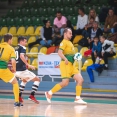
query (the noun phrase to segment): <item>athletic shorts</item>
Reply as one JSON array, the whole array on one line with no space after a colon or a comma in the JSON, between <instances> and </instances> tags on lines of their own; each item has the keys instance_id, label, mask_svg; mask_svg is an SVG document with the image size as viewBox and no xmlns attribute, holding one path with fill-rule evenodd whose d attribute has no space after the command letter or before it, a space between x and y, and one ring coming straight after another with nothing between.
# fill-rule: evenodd
<instances>
[{"instance_id":1,"label":"athletic shorts","mask_svg":"<svg viewBox=\"0 0 117 117\"><path fill-rule=\"evenodd\" d=\"M67 66L65 63L65 61L61 61L60 63L60 67L61 77L67 79L65 78L70 78L74 76L74 75L79 73L78 69L76 68L78 67L72 66L74 65L70 62L69 61Z\"/></svg>"},{"instance_id":2,"label":"athletic shorts","mask_svg":"<svg viewBox=\"0 0 117 117\"><path fill-rule=\"evenodd\" d=\"M27 82L28 82L35 78L36 76L34 73L28 70L24 70L26 71L17 71L15 74L15 76L19 78L21 80L25 79Z\"/></svg>"},{"instance_id":3,"label":"athletic shorts","mask_svg":"<svg viewBox=\"0 0 117 117\"><path fill-rule=\"evenodd\" d=\"M14 80L15 76L8 68L6 69L0 69L0 77L3 81L7 83L10 82L10 83Z\"/></svg>"}]
</instances>

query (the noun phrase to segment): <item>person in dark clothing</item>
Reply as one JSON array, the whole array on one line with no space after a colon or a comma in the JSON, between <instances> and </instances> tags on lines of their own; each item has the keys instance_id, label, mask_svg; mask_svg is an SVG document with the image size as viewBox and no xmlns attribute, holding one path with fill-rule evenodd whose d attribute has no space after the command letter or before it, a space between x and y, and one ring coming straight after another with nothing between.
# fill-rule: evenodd
<instances>
[{"instance_id":1,"label":"person in dark clothing","mask_svg":"<svg viewBox=\"0 0 117 117\"><path fill-rule=\"evenodd\" d=\"M100 59L101 61L101 54L102 46L101 42L100 42L98 37L94 37L94 39L92 51L92 59L94 64L96 62L98 65L99 61Z\"/></svg>"},{"instance_id":2,"label":"person in dark clothing","mask_svg":"<svg viewBox=\"0 0 117 117\"><path fill-rule=\"evenodd\" d=\"M93 39L95 36L99 38L99 36L102 36L103 34L102 30L98 27L98 22L95 21L93 24L93 27L88 29L87 31L89 36L87 37L88 39L89 44L90 46L89 45L90 49L92 49L93 43L94 42Z\"/></svg>"}]
</instances>

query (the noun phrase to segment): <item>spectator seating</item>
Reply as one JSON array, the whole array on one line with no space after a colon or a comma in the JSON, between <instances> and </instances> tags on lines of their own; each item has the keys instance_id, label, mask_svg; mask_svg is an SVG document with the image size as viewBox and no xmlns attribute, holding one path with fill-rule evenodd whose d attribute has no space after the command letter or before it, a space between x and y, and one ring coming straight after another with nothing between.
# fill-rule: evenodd
<instances>
[{"instance_id":1,"label":"spectator seating","mask_svg":"<svg viewBox=\"0 0 117 117\"><path fill-rule=\"evenodd\" d=\"M17 37L13 37L12 42L12 46L17 46L18 44L18 38Z\"/></svg>"},{"instance_id":2,"label":"spectator seating","mask_svg":"<svg viewBox=\"0 0 117 117\"><path fill-rule=\"evenodd\" d=\"M46 54L47 52L47 48L46 47L42 47L39 52L39 53Z\"/></svg>"},{"instance_id":3,"label":"spectator seating","mask_svg":"<svg viewBox=\"0 0 117 117\"><path fill-rule=\"evenodd\" d=\"M26 34L25 33L25 27L23 26L21 27L19 27L16 35L18 36Z\"/></svg>"},{"instance_id":4,"label":"spectator seating","mask_svg":"<svg viewBox=\"0 0 117 117\"><path fill-rule=\"evenodd\" d=\"M2 36L7 33L8 33L8 27L2 27L0 32L0 36Z\"/></svg>"},{"instance_id":5,"label":"spectator seating","mask_svg":"<svg viewBox=\"0 0 117 117\"><path fill-rule=\"evenodd\" d=\"M35 66L36 69L38 69L38 62L36 61L38 61L37 58L33 59L32 63L30 64L34 66Z\"/></svg>"},{"instance_id":6,"label":"spectator seating","mask_svg":"<svg viewBox=\"0 0 117 117\"><path fill-rule=\"evenodd\" d=\"M27 55L30 59L32 57L33 58L37 58L38 54L37 56L38 51L38 47L32 47L29 53L32 53Z\"/></svg>"}]
</instances>

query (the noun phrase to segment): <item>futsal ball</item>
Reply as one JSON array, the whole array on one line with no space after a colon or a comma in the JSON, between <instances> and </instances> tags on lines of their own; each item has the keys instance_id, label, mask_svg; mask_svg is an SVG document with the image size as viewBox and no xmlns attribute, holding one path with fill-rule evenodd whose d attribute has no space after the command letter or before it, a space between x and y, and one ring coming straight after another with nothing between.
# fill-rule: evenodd
<instances>
[{"instance_id":1,"label":"futsal ball","mask_svg":"<svg viewBox=\"0 0 117 117\"><path fill-rule=\"evenodd\" d=\"M74 57L75 58L73 59L78 61L82 59L82 55L80 53L76 53Z\"/></svg>"}]
</instances>

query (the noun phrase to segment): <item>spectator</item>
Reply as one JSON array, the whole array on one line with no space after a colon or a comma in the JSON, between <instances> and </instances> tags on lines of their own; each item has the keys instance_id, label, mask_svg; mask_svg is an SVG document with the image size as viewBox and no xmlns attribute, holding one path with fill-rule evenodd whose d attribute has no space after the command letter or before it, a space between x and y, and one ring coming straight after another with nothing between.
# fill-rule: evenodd
<instances>
[{"instance_id":1,"label":"spectator","mask_svg":"<svg viewBox=\"0 0 117 117\"><path fill-rule=\"evenodd\" d=\"M105 65L104 69L107 70L108 70L108 57L112 57L116 55L114 46L114 42L112 41L106 40L106 39L103 35L102 37L101 35L100 40L102 44L102 56L104 60L105 64Z\"/></svg>"},{"instance_id":2,"label":"spectator","mask_svg":"<svg viewBox=\"0 0 117 117\"><path fill-rule=\"evenodd\" d=\"M52 40L52 35L53 37L52 33L53 35L53 30L51 26L50 28L50 21L48 20L43 20L44 25L41 29L41 35L42 41L41 39L40 44L47 47L51 46Z\"/></svg>"},{"instance_id":3,"label":"spectator","mask_svg":"<svg viewBox=\"0 0 117 117\"><path fill-rule=\"evenodd\" d=\"M101 42L100 42L98 37L94 37L94 39L92 51L92 59L94 64L96 63L94 62L99 63L99 60L101 60L101 53L102 47ZM95 60L96 60L96 61L95 62Z\"/></svg>"},{"instance_id":4,"label":"spectator","mask_svg":"<svg viewBox=\"0 0 117 117\"><path fill-rule=\"evenodd\" d=\"M59 29L61 36L63 36L64 27L65 29L67 25L67 20L65 16L62 16L62 15L61 11L58 11L56 15L56 18L54 20L54 30L58 32Z\"/></svg>"},{"instance_id":5,"label":"spectator","mask_svg":"<svg viewBox=\"0 0 117 117\"><path fill-rule=\"evenodd\" d=\"M86 37L90 39L88 39L89 43L90 49L92 49L93 43L93 39L95 36L99 38L99 36L101 36L103 34L102 31L98 26L98 22L95 21L93 24L93 27L88 29L87 31L88 33L88 37Z\"/></svg>"},{"instance_id":6,"label":"spectator","mask_svg":"<svg viewBox=\"0 0 117 117\"><path fill-rule=\"evenodd\" d=\"M91 16L93 18L94 18L95 21L99 22L99 19L97 15L96 16L96 11L93 9L91 9L89 13L88 20L88 24L90 21Z\"/></svg>"},{"instance_id":7,"label":"spectator","mask_svg":"<svg viewBox=\"0 0 117 117\"><path fill-rule=\"evenodd\" d=\"M50 27L50 21L48 20L43 20L44 25L41 29L41 39L38 39L34 42L33 42L28 45L30 49L33 45L37 44L41 44L43 46L50 47L52 43L53 31L52 27Z\"/></svg>"},{"instance_id":8,"label":"spectator","mask_svg":"<svg viewBox=\"0 0 117 117\"><path fill-rule=\"evenodd\" d=\"M88 29L93 27L94 19L95 18L91 17L89 23L85 26L85 30L82 32L82 36L83 34L84 38L87 38L88 37L88 33L87 30L90 30Z\"/></svg>"},{"instance_id":9,"label":"spectator","mask_svg":"<svg viewBox=\"0 0 117 117\"><path fill-rule=\"evenodd\" d=\"M113 9L109 9L109 13L108 11L109 14L106 19L104 28L104 32L109 33L114 33L114 25L116 21L117 23L117 16L115 15L114 14L114 10Z\"/></svg>"},{"instance_id":10,"label":"spectator","mask_svg":"<svg viewBox=\"0 0 117 117\"><path fill-rule=\"evenodd\" d=\"M85 27L88 22L88 16L85 14L84 9L85 8L81 8L78 10L79 16L78 14L77 24L77 28L76 33L77 35L81 35Z\"/></svg>"}]
</instances>

